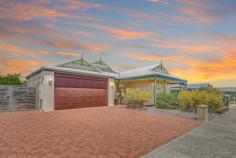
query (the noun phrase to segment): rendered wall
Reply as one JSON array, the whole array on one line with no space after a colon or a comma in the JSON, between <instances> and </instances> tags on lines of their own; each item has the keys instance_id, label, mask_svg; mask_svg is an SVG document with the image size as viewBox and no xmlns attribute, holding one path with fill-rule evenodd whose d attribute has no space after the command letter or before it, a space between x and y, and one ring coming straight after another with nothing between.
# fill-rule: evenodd
<instances>
[{"instance_id":1,"label":"rendered wall","mask_svg":"<svg viewBox=\"0 0 236 158\"><path fill-rule=\"evenodd\" d=\"M153 93L154 89L153 80L149 80L147 79L145 80L137 80L125 81L124 83L124 87L125 89L130 88L139 88L148 92L151 93L151 97L152 96L150 100L146 103L144 104L149 105L153 105L154 103L154 98Z\"/></svg>"},{"instance_id":2,"label":"rendered wall","mask_svg":"<svg viewBox=\"0 0 236 158\"><path fill-rule=\"evenodd\" d=\"M42 97L42 110L46 112L53 111L54 111L54 72L44 71L43 72L43 77L42 94L43 94ZM51 83L48 81L51 80Z\"/></svg>"},{"instance_id":3,"label":"rendered wall","mask_svg":"<svg viewBox=\"0 0 236 158\"><path fill-rule=\"evenodd\" d=\"M108 106L114 106L114 102L115 92L114 79L113 78L109 78L108 81Z\"/></svg>"}]
</instances>

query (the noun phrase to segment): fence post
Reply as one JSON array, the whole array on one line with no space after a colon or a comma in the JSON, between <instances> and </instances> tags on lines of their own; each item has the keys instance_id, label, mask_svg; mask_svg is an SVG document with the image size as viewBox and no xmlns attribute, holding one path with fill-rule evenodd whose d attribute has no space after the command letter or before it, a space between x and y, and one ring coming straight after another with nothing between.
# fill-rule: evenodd
<instances>
[{"instance_id":1,"label":"fence post","mask_svg":"<svg viewBox=\"0 0 236 158\"><path fill-rule=\"evenodd\" d=\"M15 111L14 103L13 94L13 88L14 87L10 86L8 88L9 93L8 94L9 98L8 102L9 106L9 110L11 111Z\"/></svg>"}]
</instances>

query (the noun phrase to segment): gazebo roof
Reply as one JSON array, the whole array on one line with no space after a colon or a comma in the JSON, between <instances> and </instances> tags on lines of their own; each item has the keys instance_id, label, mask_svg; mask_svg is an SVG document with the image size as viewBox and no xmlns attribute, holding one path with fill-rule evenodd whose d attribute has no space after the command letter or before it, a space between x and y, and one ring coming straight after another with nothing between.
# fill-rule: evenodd
<instances>
[{"instance_id":1,"label":"gazebo roof","mask_svg":"<svg viewBox=\"0 0 236 158\"><path fill-rule=\"evenodd\" d=\"M100 60L93 62L92 65L97 68L103 71L113 73L118 73L113 70L112 69L110 66L103 61L102 61L101 57Z\"/></svg>"},{"instance_id":2,"label":"gazebo roof","mask_svg":"<svg viewBox=\"0 0 236 158\"><path fill-rule=\"evenodd\" d=\"M62 67L69 68L78 69L90 71L100 72L100 70L88 62L82 57L81 58L73 61L69 62L59 65L58 66L58 67Z\"/></svg>"}]
</instances>

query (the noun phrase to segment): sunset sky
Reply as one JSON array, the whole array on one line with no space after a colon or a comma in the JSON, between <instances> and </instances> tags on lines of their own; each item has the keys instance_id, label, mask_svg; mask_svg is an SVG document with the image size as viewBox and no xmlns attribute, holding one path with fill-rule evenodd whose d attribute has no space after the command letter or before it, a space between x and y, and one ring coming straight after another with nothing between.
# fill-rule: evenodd
<instances>
[{"instance_id":1,"label":"sunset sky","mask_svg":"<svg viewBox=\"0 0 236 158\"><path fill-rule=\"evenodd\" d=\"M135 67L163 62L171 74L188 80L188 82L209 82L216 86L236 86L236 0L40 0L36 1L28 0L23 1L9 0L0 0L0 74L13 73L20 73L26 75L43 66L49 66L58 64L79 58L82 52L87 60L92 62L100 57L117 71L123 71Z\"/></svg>"}]
</instances>

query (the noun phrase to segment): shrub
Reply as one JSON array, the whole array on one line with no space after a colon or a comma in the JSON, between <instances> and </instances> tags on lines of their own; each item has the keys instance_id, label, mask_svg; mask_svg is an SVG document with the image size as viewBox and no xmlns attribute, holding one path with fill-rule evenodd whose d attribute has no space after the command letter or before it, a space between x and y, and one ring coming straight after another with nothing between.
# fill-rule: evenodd
<instances>
[{"instance_id":1,"label":"shrub","mask_svg":"<svg viewBox=\"0 0 236 158\"><path fill-rule=\"evenodd\" d=\"M184 90L179 93L178 97L180 105L180 106L183 110L196 109L196 106L202 104L208 105L210 111L217 111L223 104L223 94L218 91L215 89L204 89L202 90L193 90L195 91Z\"/></svg>"},{"instance_id":2,"label":"shrub","mask_svg":"<svg viewBox=\"0 0 236 158\"><path fill-rule=\"evenodd\" d=\"M143 90L136 88L138 89L127 88L129 89L126 89L125 97L125 101L128 106L130 107L143 106L144 104L145 103L150 100L151 96L151 94L150 93Z\"/></svg>"},{"instance_id":3,"label":"shrub","mask_svg":"<svg viewBox=\"0 0 236 158\"><path fill-rule=\"evenodd\" d=\"M178 107L179 103L177 96L177 94L172 93L170 94L163 94L157 97L157 106L163 108L170 109L174 109Z\"/></svg>"},{"instance_id":4,"label":"shrub","mask_svg":"<svg viewBox=\"0 0 236 158\"><path fill-rule=\"evenodd\" d=\"M21 74L6 74L8 75L3 75L1 76L0 74L0 85L22 85L23 83L21 80Z\"/></svg>"}]
</instances>

